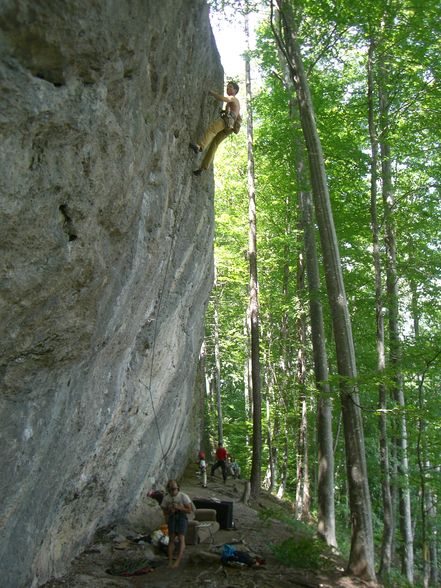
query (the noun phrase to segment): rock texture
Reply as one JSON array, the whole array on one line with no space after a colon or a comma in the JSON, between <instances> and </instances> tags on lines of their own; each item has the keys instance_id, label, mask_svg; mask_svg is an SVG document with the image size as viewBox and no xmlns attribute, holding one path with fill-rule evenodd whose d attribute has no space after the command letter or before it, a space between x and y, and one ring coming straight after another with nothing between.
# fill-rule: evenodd
<instances>
[{"instance_id":1,"label":"rock texture","mask_svg":"<svg viewBox=\"0 0 441 588\"><path fill-rule=\"evenodd\" d=\"M194 156L187 147L218 107L207 95L206 89L223 87L222 70L210 28L205 0L3 0L0 7L0 241L2 251L0 285L0 455L0 574L2 587L38 586L49 577L62 573L98 527L139 512L147 489L182 470L197 444L198 431L194 382L203 328L203 316L212 280L213 193L212 177L193 177Z\"/></svg>"}]
</instances>

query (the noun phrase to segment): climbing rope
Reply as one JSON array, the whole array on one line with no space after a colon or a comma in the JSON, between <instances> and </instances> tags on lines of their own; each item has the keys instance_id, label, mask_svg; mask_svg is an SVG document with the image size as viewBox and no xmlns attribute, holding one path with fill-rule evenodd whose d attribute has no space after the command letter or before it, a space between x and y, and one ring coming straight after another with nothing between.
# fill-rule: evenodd
<instances>
[{"instance_id":1,"label":"climbing rope","mask_svg":"<svg viewBox=\"0 0 441 588\"><path fill-rule=\"evenodd\" d=\"M182 189L177 202L176 213L171 234L171 242L164 274L163 282L159 294L156 315L154 319L154 328L150 367L148 385L147 385L141 380L138 381L148 389L152 406L155 424L156 426L161 452L164 463L164 468L168 479L169 477L167 462L167 453L164 451L158 419L154 403L152 392L152 379L158 329L158 325L161 307L168 271L170 264L171 258L175 243L177 231L176 229L178 220L181 221L182 217L180 212L182 195Z\"/></svg>"}]
</instances>

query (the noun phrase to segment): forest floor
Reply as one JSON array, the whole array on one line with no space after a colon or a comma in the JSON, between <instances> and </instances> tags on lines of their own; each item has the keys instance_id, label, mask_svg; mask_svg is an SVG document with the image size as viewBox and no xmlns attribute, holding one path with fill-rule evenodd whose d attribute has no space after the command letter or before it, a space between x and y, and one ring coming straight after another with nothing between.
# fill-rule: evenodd
<instances>
[{"instance_id":1,"label":"forest floor","mask_svg":"<svg viewBox=\"0 0 441 588\"><path fill-rule=\"evenodd\" d=\"M228 479L225 485L220 477L208 478L208 488L203 488L196 474L197 466L191 466L180 483L181 490L193 498L211 498L233 501L234 529L217 531L212 545L187 546L179 569L169 569L166 555L155 551L149 542L141 544L129 539L116 543L114 534L101 531L94 542L72 563L71 570L67 575L47 582L44 588L108 588L112 587L143 588L329 588L373 588L379 585L366 583L358 579L344 574L345 561L336 554L323 555L323 563L320 570L294 568L284 565L277 560L272 550L272 546L294 536L300 541L304 536L287 523L272 517L270 513L286 509L289 514L289 508L268 493L263 492L257 503L250 501L247 506L241 500L245 486L245 481ZM236 549L249 552L264 559L266 564L256 569L247 566L233 567L221 565L220 558L213 557L213 553L219 554L225 543L232 544ZM145 566L147 561L151 563L152 571L144 575L127 577L111 575L107 571L124 562L140 562Z\"/></svg>"}]
</instances>

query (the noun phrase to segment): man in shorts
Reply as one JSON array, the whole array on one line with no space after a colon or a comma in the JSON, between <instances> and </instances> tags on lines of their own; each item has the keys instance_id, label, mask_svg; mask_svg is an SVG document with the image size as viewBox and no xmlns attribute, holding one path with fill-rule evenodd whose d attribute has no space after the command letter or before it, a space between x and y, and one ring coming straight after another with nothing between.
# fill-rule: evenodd
<instances>
[{"instance_id":1,"label":"man in shorts","mask_svg":"<svg viewBox=\"0 0 441 588\"><path fill-rule=\"evenodd\" d=\"M185 536L188 526L188 521L187 514L192 513L192 502L188 495L180 491L177 481L173 479L168 481L166 488L167 493L163 499L161 507L167 519L169 535L168 553L169 567L177 568L180 564L185 548ZM179 548L178 557L173 565L174 543L177 536L179 540Z\"/></svg>"}]
</instances>

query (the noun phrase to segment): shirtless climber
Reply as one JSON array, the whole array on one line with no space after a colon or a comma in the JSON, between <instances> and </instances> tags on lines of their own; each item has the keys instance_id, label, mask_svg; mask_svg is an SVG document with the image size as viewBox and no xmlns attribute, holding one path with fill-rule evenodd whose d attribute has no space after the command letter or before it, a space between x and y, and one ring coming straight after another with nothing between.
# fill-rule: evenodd
<instances>
[{"instance_id":1,"label":"shirtless climber","mask_svg":"<svg viewBox=\"0 0 441 588\"><path fill-rule=\"evenodd\" d=\"M224 110L219 118L214 121L207 130L202 138L196 143L190 143L190 148L196 153L202 152L203 150L207 149L199 168L192 172L196 175L200 175L203 170L207 170L210 165L213 161L217 148L222 141L233 132L238 132L238 125L241 121L240 112L240 104L236 96L239 90L238 83L230 81L227 85L226 90L227 97L212 91L208 93L217 100L227 103Z\"/></svg>"}]
</instances>

